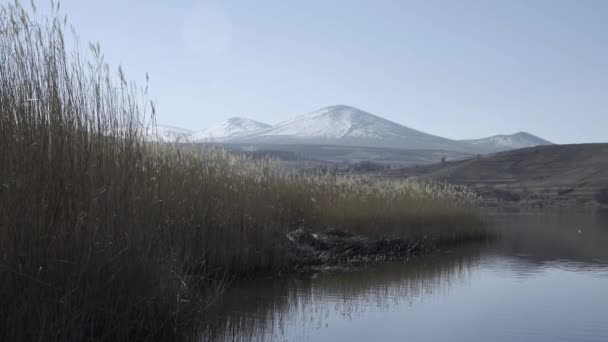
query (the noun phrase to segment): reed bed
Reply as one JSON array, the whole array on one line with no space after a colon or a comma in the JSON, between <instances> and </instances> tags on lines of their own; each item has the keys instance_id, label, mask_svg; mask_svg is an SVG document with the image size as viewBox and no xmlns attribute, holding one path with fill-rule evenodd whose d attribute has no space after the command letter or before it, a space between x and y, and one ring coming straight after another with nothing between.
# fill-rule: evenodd
<instances>
[{"instance_id":1,"label":"reed bed","mask_svg":"<svg viewBox=\"0 0 608 342\"><path fill-rule=\"evenodd\" d=\"M272 160L256 161L217 149L186 144L172 145L147 142L148 133L154 126L155 107L147 99L147 87L141 90L129 81L120 67L116 73L105 63L99 45L90 45L87 54L79 53L78 40L64 38L68 25L55 4L52 16L45 18L16 2L0 8L0 341L39 340L49 341L179 339L187 335L192 322L217 296L228 278L286 270L295 262L290 258L285 233L298 228L346 230L373 237L388 236L410 238L426 234L449 239L464 239L479 235L479 222L472 208L474 194L451 186L328 175L300 175L284 171Z\"/></svg>"}]
</instances>

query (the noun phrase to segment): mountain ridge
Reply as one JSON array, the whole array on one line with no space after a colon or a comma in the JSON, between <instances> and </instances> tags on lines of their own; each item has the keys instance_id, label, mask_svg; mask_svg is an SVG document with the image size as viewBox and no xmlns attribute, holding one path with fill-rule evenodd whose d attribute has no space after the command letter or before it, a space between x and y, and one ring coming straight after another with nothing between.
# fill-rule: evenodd
<instances>
[{"instance_id":1,"label":"mountain ridge","mask_svg":"<svg viewBox=\"0 0 608 342\"><path fill-rule=\"evenodd\" d=\"M165 137L178 136L180 142L208 142L258 144L275 144L279 145L292 144L352 146L430 150L443 150L476 154L485 154L541 145L551 145L551 142L526 132L519 132L509 135L503 134L477 139L456 140L426 133L403 125L357 108L345 105L333 105L300 115L273 125L242 117L233 117L205 129L191 132L187 137L183 137L185 130L173 127L178 131L162 133Z\"/></svg>"}]
</instances>

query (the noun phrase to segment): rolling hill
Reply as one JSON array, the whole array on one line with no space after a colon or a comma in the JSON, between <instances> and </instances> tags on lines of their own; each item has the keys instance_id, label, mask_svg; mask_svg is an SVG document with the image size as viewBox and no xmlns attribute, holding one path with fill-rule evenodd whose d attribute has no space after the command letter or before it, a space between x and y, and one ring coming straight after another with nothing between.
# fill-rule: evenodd
<instances>
[{"instance_id":1,"label":"rolling hill","mask_svg":"<svg viewBox=\"0 0 608 342\"><path fill-rule=\"evenodd\" d=\"M466 185L476 189L485 197L514 202L520 201L544 203L576 203L580 204L597 203L608 206L608 144L574 144L572 145L558 145L540 146L503 152L492 155L458 161L388 171L384 176L391 177L415 177L449 182L449 183Z\"/></svg>"}]
</instances>

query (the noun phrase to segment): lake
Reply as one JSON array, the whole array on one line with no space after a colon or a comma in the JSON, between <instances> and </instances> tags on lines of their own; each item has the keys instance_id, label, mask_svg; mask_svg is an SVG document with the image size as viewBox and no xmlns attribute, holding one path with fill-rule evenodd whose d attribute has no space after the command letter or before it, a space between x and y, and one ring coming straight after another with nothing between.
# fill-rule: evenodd
<instances>
[{"instance_id":1,"label":"lake","mask_svg":"<svg viewBox=\"0 0 608 342\"><path fill-rule=\"evenodd\" d=\"M600 212L532 212L487 213L487 222L501 232L502 238L495 242L472 244L434 255L419 257L405 262L368 265L364 268L343 272L325 272L283 279L260 279L236 285L229 290L218 305L222 309L214 315L219 323L212 330L215 339L242 341L531 341L608 341L608 214Z\"/></svg>"}]
</instances>

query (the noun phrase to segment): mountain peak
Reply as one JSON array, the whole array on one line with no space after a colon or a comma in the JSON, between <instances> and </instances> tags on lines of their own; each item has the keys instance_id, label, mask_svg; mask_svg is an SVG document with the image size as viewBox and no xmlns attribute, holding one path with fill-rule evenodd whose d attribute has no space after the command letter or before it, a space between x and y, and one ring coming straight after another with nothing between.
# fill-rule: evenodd
<instances>
[{"instance_id":1,"label":"mountain peak","mask_svg":"<svg viewBox=\"0 0 608 342\"><path fill-rule=\"evenodd\" d=\"M333 105L299 116L253 134L236 138L235 142L290 144L318 144L383 147L406 149L448 149L463 150L470 147L466 144L452 140L424 133L399 124L351 106L343 105Z\"/></svg>"},{"instance_id":2,"label":"mountain peak","mask_svg":"<svg viewBox=\"0 0 608 342\"><path fill-rule=\"evenodd\" d=\"M148 141L163 142L182 142L186 141L189 135L193 133L193 131L186 129L178 127L167 125L157 124L147 128L145 132L146 138Z\"/></svg>"},{"instance_id":3,"label":"mountain peak","mask_svg":"<svg viewBox=\"0 0 608 342\"><path fill-rule=\"evenodd\" d=\"M382 126L394 126L405 127L396 123L354 107L345 105L334 105L321 108L316 111L301 115L286 122L299 122L313 129L321 128L317 125L321 125L328 130L324 133L315 135L322 136L341 137L350 134L357 134L357 130L365 127L373 130Z\"/></svg>"},{"instance_id":4,"label":"mountain peak","mask_svg":"<svg viewBox=\"0 0 608 342\"><path fill-rule=\"evenodd\" d=\"M270 125L254 120L242 117L235 116L227 119L206 129L196 132L190 136L190 140L195 142L200 141L215 141L247 135L270 127Z\"/></svg>"},{"instance_id":5,"label":"mountain peak","mask_svg":"<svg viewBox=\"0 0 608 342\"><path fill-rule=\"evenodd\" d=\"M524 131L520 131L510 135L496 135L498 136L509 137L521 139L526 139L539 143L539 145L552 145L553 143L539 137L528 132Z\"/></svg>"},{"instance_id":6,"label":"mountain peak","mask_svg":"<svg viewBox=\"0 0 608 342\"><path fill-rule=\"evenodd\" d=\"M344 105L335 105L322 108L316 111L301 115L272 127L259 133L266 136L284 136L299 137L317 139L338 139L350 136L366 135L368 137L375 135L381 135L379 131L384 131L404 127L356 108Z\"/></svg>"},{"instance_id":7,"label":"mountain peak","mask_svg":"<svg viewBox=\"0 0 608 342\"><path fill-rule=\"evenodd\" d=\"M531 136L533 135L529 133L524 131L519 131L517 132L516 132L512 134L504 134L504 136Z\"/></svg>"},{"instance_id":8,"label":"mountain peak","mask_svg":"<svg viewBox=\"0 0 608 342\"><path fill-rule=\"evenodd\" d=\"M351 106L343 105L334 105L330 106L324 107L316 111L304 115L302 116L319 115L340 115L361 116L368 116L375 117L381 119L381 118L369 113L357 108Z\"/></svg>"},{"instance_id":9,"label":"mountain peak","mask_svg":"<svg viewBox=\"0 0 608 342\"><path fill-rule=\"evenodd\" d=\"M234 117L231 117L222 122L223 123L238 123L253 122L257 122L257 121L243 117L236 116L232 116Z\"/></svg>"},{"instance_id":10,"label":"mountain peak","mask_svg":"<svg viewBox=\"0 0 608 342\"><path fill-rule=\"evenodd\" d=\"M539 137L524 131L520 131L510 135L496 135L479 139L464 140L464 141L477 146L486 148L491 151L501 151L513 149L530 147L544 145L552 145L552 143Z\"/></svg>"},{"instance_id":11,"label":"mountain peak","mask_svg":"<svg viewBox=\"0 0 608 342\"><path fill-rule=\"evenodd\" d=\"M338 105L333 105L324 107L318 110L321 111L358 111L362 112L363 111L359 109L351 106L340 104L336 104Z\"/></svg>"}]
</instances>

